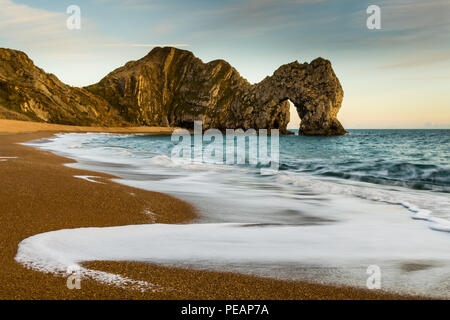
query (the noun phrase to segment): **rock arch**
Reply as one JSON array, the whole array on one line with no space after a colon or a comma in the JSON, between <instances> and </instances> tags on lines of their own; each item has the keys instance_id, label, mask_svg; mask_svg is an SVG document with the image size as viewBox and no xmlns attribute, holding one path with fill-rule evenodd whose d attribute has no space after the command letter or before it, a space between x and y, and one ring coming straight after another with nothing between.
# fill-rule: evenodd
<instances>
[{"instance_id":1,"label":"rock arch","mask_svg":"<svg viewBox=\"0 0 450 320\"><path fill-rule=\"evenodd\" d=\"M332 69L330 61L321 58L317 58L309 64L305 63L301 64L296 61L292 63L284 65L277 69L271 77L267 77L259 83L254 85L252 89L252 95L258 98L258 104L261 110L269 110L275 107L281 109L281 116L284 116L286 120L281 120L280 123L287 125L289 121L289 100L294 104L301 120L299 134L310 135L341 135L347 133L337 118L343 99L343 90L337 77ZM279 127L282 131L286 131L286 127Z\"/></svg>"},{"instance_id":2,"label":"rock arch","mask_svg":"<svg viewBox=\"0 0 450 320\"><path fill-rule=\"evenodd\" d=\"M204 130L209 128L228 129L280 129L280 133L285 133L289 118L289 100L294 103L302 121L299 130L300 134L311 135L339 135L347 133L338 120L337 115L343 99L343 90L328 60L318 58L311 62L301 64L296 61L282 66L275 71L273 75L256 84L251 84L239 74L237 70L224 60L216 60L204 63L188 51L167 47L154 49L145 57L137 61L131 62L112 72L97 84L87 87L89 91L106 99L128 121L134 124L184 126L188 126L196 120L202 120Z\"/></svg>"}]
</instances>

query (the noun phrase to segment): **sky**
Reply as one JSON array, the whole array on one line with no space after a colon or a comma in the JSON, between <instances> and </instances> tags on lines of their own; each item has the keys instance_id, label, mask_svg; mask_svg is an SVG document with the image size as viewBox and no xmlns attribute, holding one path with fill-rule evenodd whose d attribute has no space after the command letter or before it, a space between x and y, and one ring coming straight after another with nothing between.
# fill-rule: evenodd
<instances>
[{"instance_id":1,"label":"sky","mask_svg":"<svg viewBox=\"0 0 450 320\"><path fill-rule=\"evenodd\" d=\"M68 0L0 0L0 46L25 51L37 66L55 75L65 83L75 86L84 86L97 82L111 71L131 60L136 60L144 56L155 46L173 46L191 51L205 62L224 58L252 83L258 82L275 71L280 65L294 61L309 62L319 56L330 60L344 90L344 101L338 116L345 128L450 128L450 0L444 0L239 0ZM71 4L81 8L81 30L69 30L65 24L69 16L66 11ZM366 11L369 5L378 5L381 10L381 29L369 30L365 21L371 16ZM298 127L298 118L289 125Z\"/></svg>"}]
</instances>

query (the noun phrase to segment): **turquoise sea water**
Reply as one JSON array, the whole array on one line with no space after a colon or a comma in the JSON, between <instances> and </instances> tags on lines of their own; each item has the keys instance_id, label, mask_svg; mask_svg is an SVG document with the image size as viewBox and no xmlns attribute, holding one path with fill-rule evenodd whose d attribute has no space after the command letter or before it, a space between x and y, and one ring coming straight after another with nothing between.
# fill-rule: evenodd
<instances>
[{"instance_id":1,"label":"turquoise sea water","mask_svg":"<svg viewBox=\"0 0 450 320\"><path fill-rule=\"evenodd\" d=\"M349 130L349 135L334 137L314 137L289 135L280 137L280 171L305 173L318 176L329 177L359 181L382 185L402 186L406 188L421 190L427 190L450 193L450 130ZM135 157L150 157L156 155L163 155L170 156L170 152L176 143L171 141L170 136L150 136L144 135L122 136L111 136L105 135L86 142L85 146L96 147L123 148L133 153Z\"/></svg>"},{"instance_id":2,"label":"turquoise sea water","mask_svg":"<svg viewBox=\"0 0 450 320\"><path fill-rule=\"evenodd\" d=\"M170 185L175 181L181 188L190 189L190 184L201 183L195 194L205 196L216 186L239 190L245 187L245 192L251 195L262 188L276 190L284 197L287 193L307 190L316 193L346 195L403 205L415 212L424 209L445 217L450 217L450 210L447 205L450 200L450 130L349 130L349 135L333 137L318 137L291 135L283 135L279 137L279 149L278 172L267 176L260 174L262 167L270 167L270 163L253 165L248 164L248 142L245 147L247 154L246 164L226 164L226 140L223 136L223 162L219 164L210 164L200 158L195 160L172 157L171 152L179 140L167 135L67 134L41 145L42 146L77 159L92 169L113 173L130 180L147 181L148 185L158 190L181 195L175 187L162 188L164 184ZM212 138L205 135L203 145L205 151ZM192 138L190 151L194 151L194 139ZM269 151L271 142L269 135L267 145ZM183 190L181 196L191 193ZM152 182L156 179L160 182L156 185ZM203 172L200 179L199 172Z\"/></svg>"},{"instance_id":3,"label":"turquoise sea water","mask_svg":"<svg viewBox=\"0 0 450 320\"><path fill-rule=\"evenodd\" d=\"M412 189L450 192L450 130L350 130L350 134L340 137L309 137L289 136L281 138L281 162L286 166L282 169L298 171L316 175L334 177L341 179L349 179L384 185L401 186Z\"/></svg>"}]
</instances>

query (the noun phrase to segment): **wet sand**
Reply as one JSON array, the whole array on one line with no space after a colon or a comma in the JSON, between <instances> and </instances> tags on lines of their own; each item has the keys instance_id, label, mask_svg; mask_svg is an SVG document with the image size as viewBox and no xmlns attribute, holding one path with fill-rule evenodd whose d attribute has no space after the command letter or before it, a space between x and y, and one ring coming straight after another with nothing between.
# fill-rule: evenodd
<instances>
[{"instance_id":1,"label":"wet sand","mask_svg":"<svg viewBox=\"0 0 450 320\"><path fill-rule=\"evenodd\" d=\"M151 223L187 223L196 217L193 205L164 194L146 191L118 184L109 180L112 176L100 173L70 168L62 165L74 161L46 152L16 143L47 137L57 132L119 132L170 133L171 129L145 128L90 128L49 125L0 120L0 157L13 157L0 162L0 244L2 249L0 259L0 299L403 299L408 297L381 292L352 288L312 284L296 281L283 281L230 273L187 270L136 262L90 262L83 265L89 268L123 275L136 280L145 280L164 288L156 292L146 292L102 284L88 279L82 279L81 290L69 290L66 285L66 278L27 269L14 261L19 242L26 238L39 233L68 228L117 226L121 225ZM74 177L76 175L97 176L103 184L94 183ZM157 214L155 221L145 213L146 209Z\"/></svg>"}]
</instances>

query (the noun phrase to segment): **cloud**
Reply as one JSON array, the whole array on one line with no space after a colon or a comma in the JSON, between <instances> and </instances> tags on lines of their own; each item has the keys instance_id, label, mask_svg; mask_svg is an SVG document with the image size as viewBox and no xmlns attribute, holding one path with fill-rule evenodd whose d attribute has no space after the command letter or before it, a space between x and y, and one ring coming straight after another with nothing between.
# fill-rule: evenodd
<instances>
[{"instance_id":1,"label":"cloud","mask_svg":"<svg viewBox=\"0 0 450 320\"><path fill-rule=\"evenodd\" d=\"M81 30L68 30L66 24L68 16L65 12L56 12L34 8L21 4L17 4L10 0L0 0L0 36L5 42L10 41L20 46L25 49L36 49L55 52L79 51L80 48L94 47L102 39L96 31L94 25L87 19L82 19L82 26Z\"/></svg>"},{"instance_id":2,"label":"cloud","mask_svg":"<svg viewBox=\"0 0 450 320\"><path fill-rule=\"evenodd\" d=\"M162 23L157 25L152 28L152 31L158 34L162 34L164 35L168 34L172 32L174 28L174 24L170 23Z\"/></svg>"},{"instance_id":3,"label":"cloud","mask_svg":"<svg viewBox=\"0 0 450 320\"><path fill-rule=\"evenodd\" d=\"M44 10L32 8L25 5L14 4L11 0L0 0L0 5L2 9L0 12L0 31L3 37L8 36L15 36L10 33L17 33L23 36L30 34L30 38L37 34L45 33L51 35L58 34L61 26L65 26L65 22L67 17L60 13L51 12Z\"/></svg>"},{"instance_id":4,"label":"cloud","mask_svg":"<svg viewBox=\"0 0 450 320\"><path fill-rule=\"evenodd\" d=\"M426 122L423 127L427 129L450 129L450 123L440 123L430 122Z\"/></svg>"},{"instance_id":5,"label":"cloud","mask_svg":"<svg viewBox=\"0 0 450 320\"><path fill-rule=\"evenodd\" d=\"M95 0L95 2L97 2L101 4L108 4L113 5L124 6L130 8L149 8L153 6L153 1L147 0Z\"/></svg>"},{"instance_id":6,"label":"cloud","mask_svg":"<svg viewBox=\"0 0 450 320\"><path fill-rule=\"evenodd\" d=\"M413 0L399 0L397 1L385 1L381 4L384 25L382 29L389 30L421 30L426 29L430 30L443 29L448 29L450 25L450 2L447 0L429 0L425 1Z\"/></svg>"},{"instance_id":7,"label":"cloud","mask_svg":"<svg viewBox=\"0 0 450 320\"><path fill-rule=\"evenodd\" d=\"M297 25L305 23L300 16L299 8L306 5L313 5L318 3L330 1L331 0L246 0L244 1L236 1L231 4L227 3L227 5L208 10L199 10L193 13L197 17L199 21L208 21L201 27L207 32L213 32L214 29L229 29L229 27L234 27L238 26L242 29L238 32L233 28L233 32L239 35L246 34L261 34L283 28L293 27Z\"/></svg>"},{"instance_id":8,"label":"cloud","mask_svg":"<svg viewBox=\"0 0 450 320\"><path fill-rule=\"evenodd\" d=\"M362 42L385 46L391 46L428 47L431 45L435 47L442 47L444 43L450 44L450 2L447 0L430 0L426 1L412 0L399 0L397 1L385 1L380 4L381 12L382 29L379 31L371 32L371 36L363 40ZM362 13L358 13L357 17L365 17Z\"/></svg>"},{"instance_id":9,"label":"cloud","mask_svg":"<svg viewBox=\"0 0 450 320\"><path fill-rule=\"evenodd\" d=\"M450 50L440 51L434 51L428 50L430 51L422 51L416 52L412 55L398 57L396 60L380 67L383 69L406 68L428 66L432 64L436 64L445 62L450 61Z\"/></svg>"},{"instance_id":10,"label":"cloud","mask_svg":"<svg viewBox=\"0 0 450 320\"><path fill-rule=\"evenodd\" d=\"M386 69L394 69L424 67L447 62L450 60L450 2L446 0L430 0L426 1L412 0L385 1L385 0L379 4L381 11L381 30L367 30L359 37L359 43L364 50L371 49L391 59L377 68ZM352 14L352 22L365 26L364 20L367 16L363 11Z\"/></svg>"},{"instance_id":11,"label":"cloud","mask_svg":"<svg viewBox=\"0 0 450 320\"><path fill-rule=\"evenodd\" d=\"M41 52L49 52L54 55L59 55L82 56L96 49L100 49L111 46L116 47L144 47L167 46L186 47L190 44L182 43L156 43L152 44L146 43L128 43L114 37L101 35L97 30L95 26L89 19L83 18L83 11L81 11L82 17L82 26L81 30L67 30L66 23L68 16L65 12L54 12L30 7L25 5L17 4L10 0L0 0L0 39L9 40L16 45L19 45L21 50L38 50ZM130 2L137 3L142 2L135 0L129 0Z\"/></svg>"}]
</instances>

